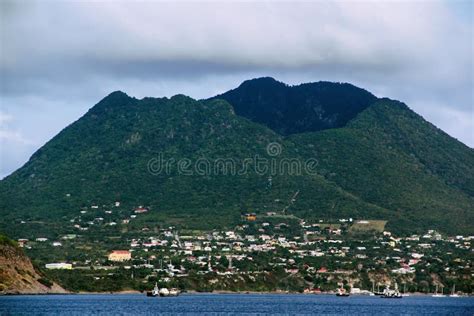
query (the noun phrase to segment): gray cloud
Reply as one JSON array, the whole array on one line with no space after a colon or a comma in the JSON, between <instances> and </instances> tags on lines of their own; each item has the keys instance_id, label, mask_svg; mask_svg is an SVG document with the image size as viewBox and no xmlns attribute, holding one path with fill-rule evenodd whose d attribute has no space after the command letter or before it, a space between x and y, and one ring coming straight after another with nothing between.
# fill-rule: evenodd
<instances>
[{"instance_id":1,"label":"gray cloud","mask_svg":"<svg viewBox=\"0 0 474 316\"><path fill-rule=\"evenodd\" d=\"M8 122L0 124L1 177L22 165L31 153L111 91L122 90L137 97L170 95L182 93L198 98L208 97L235 87L243 80L253 77L269 75L291 84L309 81L326 80L350 82L380 95L402 100L427 119L470 146L474 146L473 81L473 38L472 5L471 1L443 2L289 2L86 2L31 2L1 1L0 117L8 117Z\"/></svg>"}]
</instances>

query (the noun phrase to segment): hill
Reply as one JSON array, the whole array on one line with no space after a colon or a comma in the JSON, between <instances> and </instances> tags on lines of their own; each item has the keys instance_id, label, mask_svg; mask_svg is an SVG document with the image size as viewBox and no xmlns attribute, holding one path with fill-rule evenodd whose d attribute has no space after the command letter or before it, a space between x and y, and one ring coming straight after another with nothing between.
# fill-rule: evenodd
<instances>
[{"instance_id":1,"label":"hill","mask_svg":"<svg viewBox=\"0 0 474 316\"><path fill-rule=\"evenodd\" d=\"M0 228L12 236L40 234L54 236L72 231L72 224L64 225L77 218L79 212L96 206L103 210L113 209L115 201L122 202L118 211L129 212L142 204L151 210L137 222L149 226L177 225L187 228L231 227L239 222L241 212L286 211L306 219L335 219L348 217L387 220L387 229L406 234L433 228L452 234L471 234L474 209L474 154L472 150L427 122L400 102L377 98L365 90L350 85L321 82L291 87L269 78L246 81L238 88L208 100L195 100L180 94L171 98L146 98L139 100L120 92L110 94L36 152L24 166L0 182ZM290 172L289 161L302 168L307 161L316 161L311 172ZM255 167L256 159L264 159L270 168L262 171ZM273 173L270 163L285 167Z\"/></svg>"},{"instance_id":2,"label":"hill","mask_svg":"<svg viewBox=\"0 0 474 316\"><path fill-rule=\"evenodd\" d=\"M367 91L347 83L320 82L303 84L295 86L289 86L272 78L266 77L245 81L237 88L217 96L213 98L226 100L234 107L236 114L247 118L255 122L263 124L281 135L287 135L306 132L312 132L332 128L342 127L349 121L375 101L376 97Z\"/></svg>"},{"instance_id":3,"label":"hill","mask_svg":"<svg viewBox=\"0 0 474 316\"><path fill-rule=\"evenodd\" d=\"M55 283L50 281L36 271L33 266L30 260L16 244L4 235L0 235L0 294L31 294L61 293L65 293L67 292Z\"/></svg>"},{"instance_id":4,"label":"hill","mask_svg":"<svg viewBox=\"0 0 474 316\"><path fill-rule=\"evenodd\" d=\"M397 231L408 231L416 227L425 229L436 229L453 233L458 232L468 233L472 231L472 225L468 224L474 220L473 181L474 159L473 150L453 139L443 132L421 118L402 103L381 98L343 128L311 133L293 135L289 138L303 151L304 155L318 157L320 172L328 180L367 202L392 210L398 217L395 224Z\"/></svg>"},{"instance_id":5,"label":"hill","mask_svg":"<svg viewBox=\"0 0 474 316\"><path fill-rule=\"evenodd\" d=\"M251 165L243 175L232 174L232 170L221 169L216 170L217 162L232 161L235 171L242 170L244 160L258 156L264 159L274 158L267 154L267 144L278 143L282 148L282 154L274 159L299 158L298 150L293 144L271 130L234 114L232 107L223 100L197 101L184 96L158 99L148 98L138 100L116 91L101 101L79 120L64 130L34 154L26 165L2 181L0 186L2 218L1 222L8 233L16 234L20 231L34 231L38 234L59 233L66 227L55 223L75 218L80 210L87 209L94 205L112 207L115 201L121 201L121 209L128 210L141 205L146 205L152 210L147 218L148 222L179 224L191 227L211 228L225 225L230 227L239 221L241 212L249 211L282 210L293 193L299 190L306 199L294 206L295 211L310 216L336 217L348 215L355 210L376 216L383 210L376 206L369 205L319 176L292 175L288 172L273 175L272 184L269 189L269 172L258 172ZM177 162L187 158L194 165L204 157L212 168L202 176L191 167L191 175L179 173ZM149 162L160 157L168 161L174 161L169 172L154 173L149 170ZM338 201L338 208L333 207L334 201Z\"/></svg>"}]
</instances>

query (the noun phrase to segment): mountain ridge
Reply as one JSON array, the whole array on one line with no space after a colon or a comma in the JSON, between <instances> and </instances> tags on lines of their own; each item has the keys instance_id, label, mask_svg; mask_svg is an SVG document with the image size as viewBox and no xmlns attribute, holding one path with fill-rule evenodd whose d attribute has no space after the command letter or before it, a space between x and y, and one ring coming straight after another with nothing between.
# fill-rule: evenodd
<instances>
[{"instance_id":1,"label":"mountain ridge","mask_svg":"<svg viewBox=\"0 0 474 316\"><path fill-rule=\"evenodd\" d=\"M293 134L322 130L332 128L342 127L359 113L378 99L368 91L347 83L338 83L323 81L302 84L291 86L278 81L270 77L264 77L245 81L237 88L216 96L210 99L221 98L232 104L237 114L258 123L265 125L280 134L287 136Z\"/></svg>"},{"instance_id":2,"label":"mountain ridge","mask_svg":"<svg viewBox=\"0 0 474 316\"><path fill-rule=\"evenodd\" d=\"M112 92L75 122L67 127L36 152L24 166L0 182L0 229L14 237L19 231L52 234L71 230L56 223L74 218L74 214L93 205L111 205L115 201L122 201L124 211L143 204L154 211L144 217L147 223L166 223L188 227L209 228L235 225L240 219L241 212L252 211L259 213L284 209L283 202L298 191L300 196L288 212L307 219L367 218L388 220L387 228L406 234L431 228L450 233L473 233L469 220L474 221L473 183L474 155L472 150L438 129L398 101L377 97L358 87L348 89L344 84L331 85L331 93L321 92L324 84L305 84L300 97L308 107L295 106L294 109L311 109L313 100L329 114L329 104L344 109L346 103L332 100L339 87L343 96L348 97L357 92L357 114L346 112L343 126L299 125L294 131L311 127L317 130L285 134L291 121L268 121L239 115L238 106L216 96L206 100L195 100L182 94L168 98L134 98L121 91ZM297 159L300 163L313 158L318 159L317 173L308 175L271 174L272 182L269 186L269 174L264 175L251 171L241 176L225 174L185 175L178 173L175 166L171 173L154 175L149 171L149 161L161 154L167 159L198 161L203 157L214 163L217 159L235 159L239 168L245 159L257 155L269 159L267 145L279 143L281 153L274 159ZM275 94L266 92L258 95L262 104L269 105ZM267 77L265 82L279 89L290 87ZM333 103L321 103L329 95ZM369 106L359 100L374 100ZM237 88L233 93L248 93ZM233 95L238 100L248 97ZM252 85L256 82L248 82L241 85Z\"/></svg>"}]
</instances>

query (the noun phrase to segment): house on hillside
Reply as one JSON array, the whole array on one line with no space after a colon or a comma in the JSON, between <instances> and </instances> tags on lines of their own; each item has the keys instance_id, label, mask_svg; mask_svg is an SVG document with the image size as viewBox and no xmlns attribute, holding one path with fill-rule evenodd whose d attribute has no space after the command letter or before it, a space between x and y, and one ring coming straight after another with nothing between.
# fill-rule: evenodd
<instances>
[{"instance_id":1,"label":"house on hillside","mask_svg":"<svg viewBox=\"0 0 474 316\"><path fill-rule=\"evenodd\" d=\"M148 209L140 206L141 207L136 208L134 211L135 214L139 214L146 213L149 211Z\"/></svg>"},{"instance_id":2,"label":"house on hillside","mask_svg":"<svg viewBox=\"0 0 474 316\"><path fill-rule=\"evenodd\" d=\"M131 252L127 250L113 250L108 256L108 260L110 261L119 262L131 260Z\"/></svg>"},{"instance_id":3,"label":"house on hillside","mask_svg":"<svg viewBox=\"0 0 474 316\"><path fill-rule=\"evenodd\" d=\"M254 213L246 213L244 216L245 220L250 221L256 221L257 217L258 216Z\"/></svg>"},{"instance_id":4,"label":"house on hillside","mask_svg":"<svg viewBox=\"0 0 474 316\"><path fill-rule=\"evenodd\" d=\"M27 239L18 239L17 242L18 242L18 246L20 247L24 247L29 240Z\"/></svg>"}]
</instances>

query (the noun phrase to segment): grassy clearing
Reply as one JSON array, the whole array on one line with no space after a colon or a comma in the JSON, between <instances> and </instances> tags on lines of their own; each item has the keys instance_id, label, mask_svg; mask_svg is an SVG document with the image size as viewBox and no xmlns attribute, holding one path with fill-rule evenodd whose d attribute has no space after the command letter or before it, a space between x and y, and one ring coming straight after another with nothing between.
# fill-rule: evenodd
<instances>
[{"instance_id":1,"label":"grassy clearing","mask_svg":"<svg viewBox=\"0 0 474 316\"><path fill-rule=\"evenodd\" d=\"M383 232L385 228L387 221L383 220L358 220L349 228L349 232L366 232L370 231Z\"/></svg>"}]
</instances>

